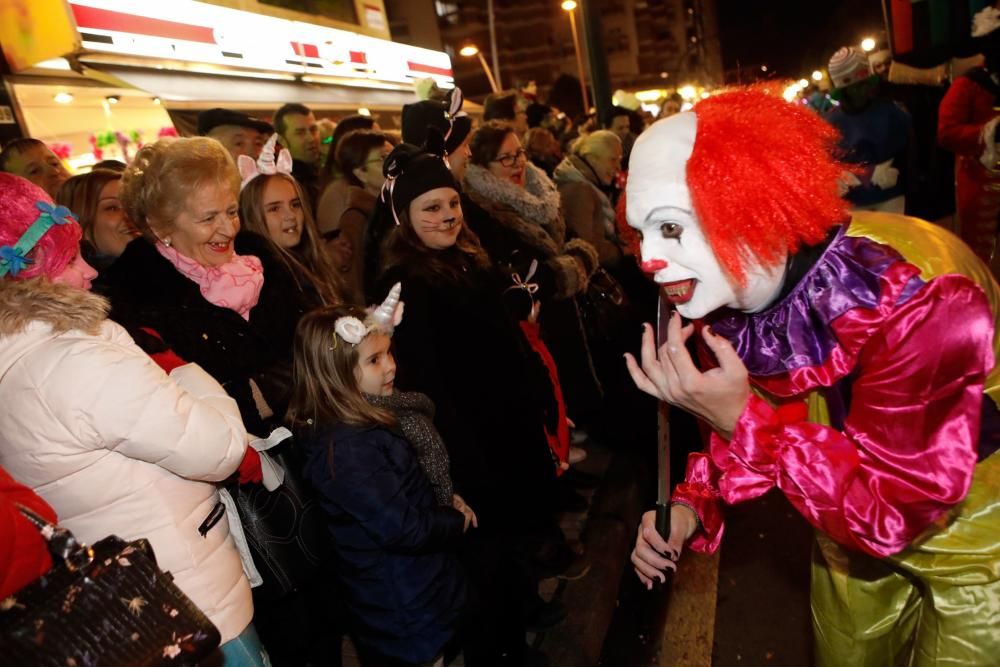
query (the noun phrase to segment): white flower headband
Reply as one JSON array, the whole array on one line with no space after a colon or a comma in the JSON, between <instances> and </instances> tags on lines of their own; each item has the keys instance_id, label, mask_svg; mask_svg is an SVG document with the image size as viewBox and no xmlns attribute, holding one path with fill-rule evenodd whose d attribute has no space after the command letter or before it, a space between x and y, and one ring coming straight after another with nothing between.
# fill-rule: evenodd
<instances>
[{"instance_id":1,"label":"white flower headband","mask_svg":"<svg viewBox=\"0 0 1000 667\"><path fill-rule=\"evenodd\" d=\"M283 148L276 152L278 136L275 132L264 145L259 158L255 161L247 155L240 155L237 161L238 169L242 179L240 188L241 192L251 180L260 175L273 175L279 173L287 175L292 175L293 159L289 151Z\"/></svg>"},{"instance_id":2,"label":"white flower headband","mask_svg":"<svg viewBox=\"0 0 1000 667\"><path fill-rule=\"evenodd\" d=\"M365 337L374 330L391 337L395 327L401 322L404 304L400 299L401 289L401 283L396 282L383 302L378 308L371 309L363 322L355 316L344 316L337 319L334 326L334 349L336 345L338 336L353 346L360 344Z\"/></svg>"}]
</instances>

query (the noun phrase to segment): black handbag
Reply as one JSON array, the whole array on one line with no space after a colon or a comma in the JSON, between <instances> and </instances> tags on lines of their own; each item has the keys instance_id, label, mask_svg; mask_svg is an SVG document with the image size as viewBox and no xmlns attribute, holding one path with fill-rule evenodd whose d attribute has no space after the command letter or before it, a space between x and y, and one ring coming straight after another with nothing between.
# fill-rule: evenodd
<instances>
[{"instance_id":1,"label":"black handbag","mask_svg":"<svg viewBox=\"0 0 1000 667\"><path fill-rule=\"evenodd\" d=\"M588 340L593 343L610 343L620 340L624 328L630 320L631 305L622 286L616 278L602 268L598 268L591 277L586 290L577 297L581 320Z\"/></svg>"},{"instance_id":2,"label":"black handbag","mask_svg":"<svg viewBox=\"0 0 1000 667\"><path fill-rule=\"evenodd\" d=\"M0 603L0 659L5 665L96 666L107 667L170 665L195 665L219 646L221 639L218 629L174 583L171 575L158 569L150 543L144 539L128 542L111 535L89 546L78 543L68 530L54 526L28 508L18 508L38 528L48 544L54 564L51 570Z\"/></svg>"},{"instance_id":3,"label":"black handbag","mask_svg":"<svg viewBox=\"0 0 1000 667\"><path fill-rule=\"evenodd\" d=\"M275 491L269 491L261 484L238 485L228 489L235 501L253 561L264 582L254 589L255 601L274 601L305 587L315 585L321 564L332 549L330 536L326 527L325 516L313 490L301 477L302 461L291 437L278 445L266 451L267 455L284 469L284 481Z\"/></svg>"}]
</instances>

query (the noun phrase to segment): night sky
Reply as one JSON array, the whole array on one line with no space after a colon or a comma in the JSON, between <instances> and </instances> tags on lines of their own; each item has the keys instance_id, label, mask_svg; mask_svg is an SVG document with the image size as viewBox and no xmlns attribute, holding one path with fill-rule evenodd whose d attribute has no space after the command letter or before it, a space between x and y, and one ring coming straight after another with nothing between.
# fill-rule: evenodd
<instances>
[{"instance_id":1,"label":"night sky","mask_svg":"<svg viewBox=\"0 0 1000 667\"><path fill-rule=\"evenodd\" d=\"M728 81L735 82L737 65L742 66L745 83L747 75L760 76L759 65L766 64L770 75L783 78L797 78L809 75L813 70L824 68L833 52L842 45L858 45L863 37L870 35L884 40L884 19L881 0L716 0L723 62Z\"/></svg>"}]
</instances>

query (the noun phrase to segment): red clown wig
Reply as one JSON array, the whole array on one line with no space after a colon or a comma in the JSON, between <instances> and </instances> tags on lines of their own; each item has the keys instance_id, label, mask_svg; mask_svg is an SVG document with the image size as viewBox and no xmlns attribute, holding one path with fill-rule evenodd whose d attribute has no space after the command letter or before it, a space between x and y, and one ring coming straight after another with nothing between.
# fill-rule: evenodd
<instances>
[{"instance_id":1,"label":"red clown wig","mask_svg":"<svg viewBox=\"0 0 1000 667\"><path fill-rule=\"evenodd\" d=\"M788 103L765 86L732 90L707 98L696 105L697 136L685 171L696 215L722 266L740 283L745 284L747 261L754 260L764 266L774 266L803 245L818 244L832 227L847 220L849 206L838 194L838 180L848 167L833 158L838 135L835 129L806 107Z\"/></svg>"}]
</instances>

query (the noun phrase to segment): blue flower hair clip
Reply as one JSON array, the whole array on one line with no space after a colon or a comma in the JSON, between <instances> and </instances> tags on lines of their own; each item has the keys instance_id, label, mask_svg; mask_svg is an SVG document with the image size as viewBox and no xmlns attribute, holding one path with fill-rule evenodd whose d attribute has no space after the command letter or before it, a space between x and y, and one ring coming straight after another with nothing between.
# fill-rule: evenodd
<instances>
[{"instance_id":1,"label":"blue flower hair clip","mask_svg":"<svg viewBox=\"0 0 1000 667\"><path fill-rule=\"evenodd\" d=\"M15 276L29 264L34 262L29 259L16 247L5 245L0 247L0 275L8 271L11 276Z\"/></svg>"},{"instance_id":2,"label":"blue flower hair clip","mask_svg":"<svg viewBox=\"0 0 1000 667\"><path fill-rule=\"evenodd\" d=\"M15 277L33 261L26 256L37 244L44 234L55 225L63 225L77 222L76 216L66 207L61 205L57 206L45 201L37 201L35 205L41 213L32 224L21 236L13 246L7 245L0 247L0 278L8 274Z\"/></svg>"},{"instance_id":3,"label":"blue flower hair clip","mask_svg":"<svg viewBox=\"0 0 1000 667\"><path fill-rule=\"evenodd\" d=\"M37 201L35 207L42 211L43 215L47 215L51 220L53 224L60 225L67 224L71 222L78 222L76 217L67 207L60 205L54 205L44 201Z\"/></svg>"}]
</instances>

